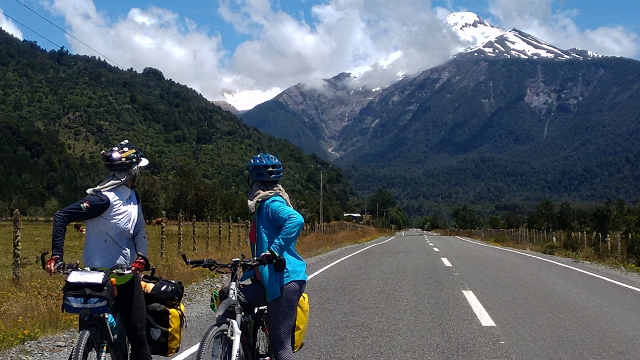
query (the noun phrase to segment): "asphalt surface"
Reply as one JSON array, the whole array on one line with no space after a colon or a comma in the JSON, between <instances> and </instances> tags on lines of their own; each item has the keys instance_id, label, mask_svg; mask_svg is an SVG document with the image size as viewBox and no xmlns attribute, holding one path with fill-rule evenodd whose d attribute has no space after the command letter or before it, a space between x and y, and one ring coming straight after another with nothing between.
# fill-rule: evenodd
<instances>
[{"instance_id":1,"label":"asphalt surface","mask_svg":"<svg viewBox=\"0 0 640 360\"><path fill-rule=\"evenodd\" d=\"M297 360L340 359L637 359L640 346L640 277L611 268L530 252L492 246L465 238L437 236L417 231L409 231L363 244L346 247L308 260L309 281L306 290L310 297L310 319L304 348L294 356ZM180 352L171 359L195 359L195 349L204 332L214 319L208 307L209 284L195 290L193 296L186 300L188 323Z\"/></svg>"}]
</instances>

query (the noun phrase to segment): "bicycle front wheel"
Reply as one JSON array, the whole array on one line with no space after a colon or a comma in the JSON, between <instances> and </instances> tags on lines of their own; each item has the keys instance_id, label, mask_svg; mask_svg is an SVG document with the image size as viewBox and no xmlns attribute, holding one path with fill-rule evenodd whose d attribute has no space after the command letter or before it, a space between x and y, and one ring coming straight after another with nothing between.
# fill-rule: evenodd
<instances>
[{"instance_id":1,"label":"bicycle front wheel","mask_svg":"<svg viewBox=\"0 0 640 360\"><path fill-rule=\"evenodd\" d=\"M232 360L234 359L241 360L245 359L242 346L239 347L237 356L232 355L232 339L227 336L230 330L228 324L215 324L207 330L199 346L197 356L197 360Z\"/></svg>"},{"instance_id":2,"label":"bicycle front wheel","mask_svg":"<svg viewBox=\"0 0 640 360\"><path fill-rule=\"evenodd\" d=\"M95 360L99 359L98 350L97 344L95 336L91 334L90 330L83 330L79 332L77 341L71 355L71 360Z\"/></svg>"}]
</instances>

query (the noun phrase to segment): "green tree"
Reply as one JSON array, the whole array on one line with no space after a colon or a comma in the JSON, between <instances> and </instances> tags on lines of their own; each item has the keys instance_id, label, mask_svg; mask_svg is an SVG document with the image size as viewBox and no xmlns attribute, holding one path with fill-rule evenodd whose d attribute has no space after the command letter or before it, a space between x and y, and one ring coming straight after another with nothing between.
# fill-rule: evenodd
<instances>
[{"instance_id":1,"label":"green tree","mask_svg":"<svg viewBox=\"0 0 640 360\"><path fill-rule=\"evenodd\" d=\"M392 194L386 190L378 188L375 193L371 197L367 205L367 213L373 215L379 215L384 214L387 210L396 207L396 201Z\"/></svg>"},{"instance_id":2,"label":"green tree","mask_svg":"<svg viewBox=\"0 0 640 360\"><path fill-rule=\"evenodd\" d=\"M502 229L504 226L504 222L498 216L494 214L490 214L489 220L487 224L490 229Z\"/></svg>"},{"instance_id":3,"label":"green tree","mask_svg":"<svg viewBox=\"0 0 640 360\"><path fill-rule=\"evenodd\" d=\"M454 227L458 229L478 229L481 225L481 221L479 216L476 210L470 208L465 205L463 207L454 209L453 212L454 223Z\"/></svg>"},{"instance_id":4,"label":"green tree","mask_svg":"<svg viewBox=\"0 0 640 360\"><path fill-rule=\"evenodd\" d=\"M441 229L445 227L444 222L440 220L438 216L434 214L434 215L427 216L423 219L422 224L422 228L427 231L433 230L436 229Z\"/></svg>"},{"instance_id":5,"label":"green tree","mask_svg":"<svg viewBox=\"0 0 640 360\"><path fill-rule=\"evenodd\" d=\"M523 226L523 220L522 218L519 214L514 211L510 211L506 213L504 222L507 229L517 229Z\"/></svg>"},{"instance_id":6,"label":"green tree","mask_svg":"<svg viewBox=\"0 0 640 360\"><path fill-rule=\"evenodd\" d=\"M552 201L548 199L543 199L538 205L535 213L531 214L527 222L529 227L532 228L542 230L549 230L555 228L557 228L555 222L556 218L555 211L555 206Z\"/></svg>"}]
</instances>

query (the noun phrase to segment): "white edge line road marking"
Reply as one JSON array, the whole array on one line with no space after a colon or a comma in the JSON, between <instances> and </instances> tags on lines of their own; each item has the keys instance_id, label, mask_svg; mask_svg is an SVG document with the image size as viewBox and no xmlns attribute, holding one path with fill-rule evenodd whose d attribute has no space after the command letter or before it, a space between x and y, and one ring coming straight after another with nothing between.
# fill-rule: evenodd
<instances>
[{"instance_id":1,"label":"white edge line road marking","mask_svg":"<svg viewBox=\"0 0 640 360\"><path fill-rule=\"evenodd\" d=\"M198 348L200 343L195 344L195 345L181 353L176 357L174 358L170 358L173 360L181 360L185 359L190 355L195 352Z\"/></svg>"},{"instance_id":2,"label":"white edge line road marking","mask_svg":"<svg viewBox=\"0 0 640 360\"><path fill-rule=\"evenodd\" d=\"M353 253L335 261L312 274L308 276L309 281L311 279L325 270L350 257L355 255L370 248L378 245L383 244L395 238L395 236L394 236L382 242L371 245Z\"/></svg>"},{"instance_id":3,"label":"white edge line road marking","mask_svg":"<svg viewBox=\"0 0 640 360\"><path fill-rule=\"evenodd\" d=\"M325 270L350 257L377 245L383 244L395 238L395 236L379 243L374 244L355 252L340 259L335 261L312 274L308 276L308 281ZM200 343L197 343L190 348L181 353L177 356L170 359L175 360L181 360L185 359L190 355L195 352L198 348Z\"/></svg>"},{"instance_id":4,"label":"white edge line road marking","mask_svg":"<svg viewBox=\"0 0 640 360\"><path fill-rule=\"evenodd\" d=\"M441 259L445 266L450 267L452 267L452 265L448 260L447 258L441 258Z\"/></svg>"},{"instance_id":5,"label":"white edge line road marking","mask_svg":"<svg viewBox=\"0 0 640 360\"><path fill-rule=\"evenodd\" d=\"M472 291L468 290L462 290L464 294L471 306L473 310L483 326L496 326L492 319L480 303Z\"/></svg>"},{"instance_id":6,"label":"white edge line road marking","mask_svg":"<svg viewBox=\"0 0 640 360\"><path fill-rule=\"evenodd\" d=\"M595 277L635 291L640 292L640 288L625 284L621 282L599 275L590 272L568 265L533 255L524 253L510 249L499 247L489 245L473 241L457 236L461 240L476 244L510 252L530 257L541 260L561 266Z\"/></svg>"}]
</instances>

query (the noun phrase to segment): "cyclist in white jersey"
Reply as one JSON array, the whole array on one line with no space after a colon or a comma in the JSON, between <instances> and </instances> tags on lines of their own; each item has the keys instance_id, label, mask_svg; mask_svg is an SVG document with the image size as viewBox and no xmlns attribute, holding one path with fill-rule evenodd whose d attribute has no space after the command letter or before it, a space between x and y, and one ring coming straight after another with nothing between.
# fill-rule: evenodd
<instances>
[{"instance_id":1,"label":"cyclist in white jersey","mask_svg":"<svg viewBox=\"0 0 640 360\"><path fill-rule=\"evenodd\" d=\"M85 198L58 211L54 217L52 240L52 255L46 265L46 270L51 273L59 263L63 263L63 249L67 225L72 222L86 221L86 234L82 258L84 266L94 268L110 268L117 265L124 265L133 269L134 275L117 277L117 295L115 305L123 320L131 348L131 359L152 360L146 337L146 306L138 272L150 268L146 256L148 247L144 219L138 195L133 189L140 169L149 163L142 153L125 140L120 144L102 152L101 156L109 173L108 177L96 187L88 189Z\"/></svg>"}]
</instances>

